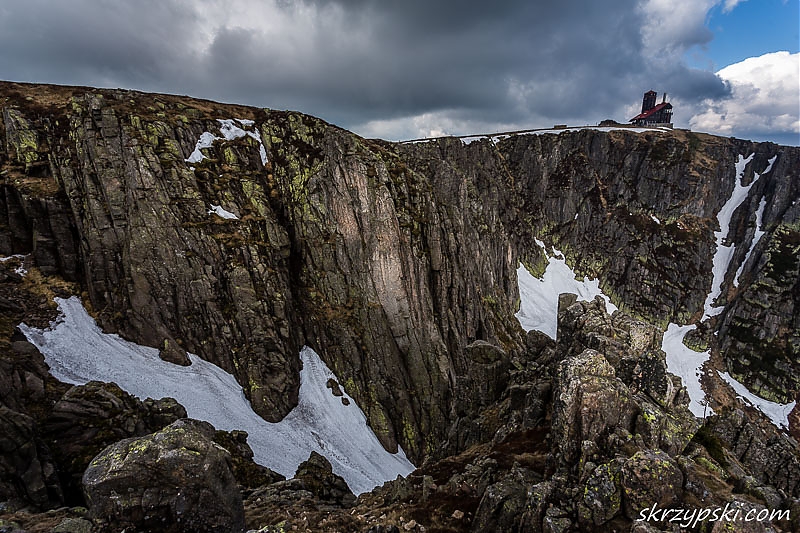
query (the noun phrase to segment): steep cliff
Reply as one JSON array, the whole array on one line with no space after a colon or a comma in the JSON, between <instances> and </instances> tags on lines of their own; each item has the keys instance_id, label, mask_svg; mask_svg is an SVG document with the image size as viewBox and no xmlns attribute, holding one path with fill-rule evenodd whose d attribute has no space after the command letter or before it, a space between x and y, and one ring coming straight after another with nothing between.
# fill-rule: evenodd
<instances>
[{"instance_id":1,"label":"steep cliff","mask_svg":"<svg viewBox=\"0 0 800 533\"><path fill-rule=\"evenodd\" d=\"M761 175L731 220L731 239L736 245L717 304L728 304L699 343L711 343L730 372L755 386L762 395L788 403L799 388L800 240L800 150L678 131L582 131L478 141L467 145L456 139L401 145L365 139L305 115L136 92L4 83L0 85L0 255L30 254L30 266L78 283L104 329L161 350L164 358L181 363L189 350L235 374L259 415L278 421L296 404L299 385L299 350L305 343L318 351L366 413L371 426L390 451L399 443L414 461L456 452L491 437L501 422L486 423L485 412L503 394L513 359L525 352L525 337L514 317L519 298L515 272L520 260L539 275L547 261L535 238L561 249L579 273L600 279L602 288L622 310L660 325L699 320L711 284L717 214L734 189L736 157L756 153L745 169L745 185Z\"/></svg>"}]
</instances>

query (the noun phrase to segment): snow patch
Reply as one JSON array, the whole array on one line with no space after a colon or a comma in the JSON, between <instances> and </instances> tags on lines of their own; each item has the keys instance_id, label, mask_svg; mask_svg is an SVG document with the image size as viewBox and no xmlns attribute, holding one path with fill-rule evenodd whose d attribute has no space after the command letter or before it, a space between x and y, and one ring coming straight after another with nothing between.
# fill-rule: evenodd
<instances>
[{"instance_id":1,"label":"snow patch","mask_svg":"<svg viewBox=\"0 0 800 533\"><path fill-rule=\"evenodd\" d=\"M256 140L259 144L259 153L263 165L266 165L268 160L266 150L260 133L257 128L253 128L255 121L244 119L219 119L221 138L209 132L204 132L199 139L193 152L185 161L189 163L200 163L205 157L201 150L213 146L214 140L223 140L230 141L248 136ZM254 129L244 129L241 126Z\"/></svg>"},{"instance_id":2,"label":"snow patch","mask_svg":"<svg viewBox=\"0 0 800 533\"><path fill-rule=\"evenodd\" d=\"M138 345L111 334L105 334L88 314L77 296L67 299L55 298L62 315L44 331L20 323L20 330L42 352L53 376L67 383L82 384L92 380L117 383L122 389L142 399L172 397L182 404L190 417L211 422L217 429L247 431L256 462L289 477L293 476L298 465L315 450L329 459L335 472L344 478L353 492L359 494L396 477L408 475L414 468L401 449L396 455L386 452L366 422L365 415L350 396L350 406L346 406L326 388L327 379L336 377L312 349L304 347L300 354L303 365L298 405L279 423L266 422L253 411L240 386L231 374L193 354L189 354L191 365L187 367L167 363L159 358L157 349Z\"/></svg>"},{"instance_id":3,"label":"snow patch","mask_svg":"<svg viewBox=\"0 0 800 533\"><path fill-rule=\"evenodd\" d=\"M468 145L474 142L488 138L485 136L473 136L469 137L461 137L459 138L464 145Z\"/></svg>"},{"instance_id":4,"label":"snow patch","mask_svg":"<svg viewBox=\"0 0 800 533\"><path fill-rule=\"evenodd\" d=\"M748 186L741 185L746 165L752 160L754 153L745 159L741 154L736 164L736 183L730 198L723 206L717 216L721 231L714 232L716 239L716 251L712 261L712 270L713 276L712 287L704 303L704 313L701 322L724 311L724 306L714 306L715 301L721 294L725 276L728 269L735 250L735 244L723 245L728 236L730 223L733 214L746 198L750 189L760 177L759 173L754 173L754 178Z\"/></svg>"},{"instance_id":5,"label":"snow patch","mask_svg":"<svg viewBox=\"0 0 800 533\"><path fill-rule=\"evenodd\" d=\"M22 254L15 254L10 256L0 257L0 262L6 262L13 259L24 259L26 256Z\"/></svg>"},{"instance_id":6,"label":"snow patch","mask_svg":"<svg viewBox=\"0 0 800 533\"><path fill-rule=\"evenodd\" d=\"M768 160L768 164L767 168L760 174L763 175L769 173L772 169L774 164L777 159L777 153L776 155Z\"/></svg>"},{"instance_id":7,"label":"snow patch","mask_svg":"<svg viewBox=\"0 0 800 533\"><path fill-rule=\"evenodd\" d=\"M599 280L586 277L581 281L577 279L574 270L567 265L563 255L560 251L553 249L554 256L548 256L548 265L542 277L536 279L521 263L517 270L520 299L520 309L515 315L525 331L538 330L555 339L557 335L558 296L563 293L577 294L579 301L590 301L599 295L606 301L606 311L613 314L617 308L601 290L599 286ZM545 249L543 241L535 239L536 244Z\"/></svg>"},{"instance_id":8,"label":"snow patch","mask_svg":"<svg viewBox=\"0 0 800 533\"><path fill-rule=\"evenodd\" d=\"M219 205L211 204L211 208L206 212L209 214L215 214L219 216L224 219L230 219L237 220L240 218L231 212L226 210Z\"/></svg>"},{"instance_id":9,"label":"snow patch","mask_svg":"<svg viewBox=\"0 0 800 533\"><path fill-rule=\"evenodd\" d=\"M667 371L680 377L687 390L690 400L689 409L697 417L713 414L713 409L705 406L706 396L702 388L700 381L702 374L702 367L710 357L710 351L697 352L687 347L683 342L686 334L695 329L697 325L689 325L679 326L671 322L663 336L661 349L666 353Z\"/></svg>"},{"instance_id":10,"label":"snow patch","mask_svg":"<svg viewBox=\"0 0 800 533\"><path fill-rule=\"evenodd\" d=\"M736 380L726 372L718 372L719 376L732 387L738 396L751 405L756 408L769 418L777 427L781 428L788 429L789 425L788 417L790 413L796 405L796 400L787 404L781 404L763 399L757 396L748 390L746 386Z\"/></svg>"},{"instance_id":11,"label":"snow patch","mask_svg":"<svg viewBox=\"0 0 800 533\"><path fill-rule=\"evenodd\" d=\"M763 214L766 204L766 198L762 197L760 201L759 207L756 213L756 226L751 244L745 256L734 277L733 284L738 287L738 279L742 272L745 265L749 259L757 244L765 233L762 229L763 219Z\"/></svg>"},{"instance_id":12,"label":"snow patch","mask_svg":"<svg viewBox=\"0 0 800 533\"><path fill-rule=\"evenodd\" d=\"M656 217L657 216L651 214L650 217L653 221L660 225L661 223L660 219Z\"/></svg>"},{"instance_id":13,"label":"snow patch","mask_svg":"<svg viewBox=\"0 0 800 533\"><path fill-rule=\"evenodd\" d=\"M201 150L213 146L213 142L218 138L209 132L204 132L199 139L193 152L185 161L189 163L200 163L205 157Z\"/></svg>"}]
</instances>

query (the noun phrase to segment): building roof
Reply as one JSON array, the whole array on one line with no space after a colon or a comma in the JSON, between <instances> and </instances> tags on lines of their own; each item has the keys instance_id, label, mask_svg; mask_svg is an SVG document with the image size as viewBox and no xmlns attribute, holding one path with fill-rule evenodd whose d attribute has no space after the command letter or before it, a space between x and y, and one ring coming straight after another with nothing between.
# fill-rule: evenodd
<instances>
[{"instance_id":1,"label":"building roof","mask_svg":"<svg viewBox=\"0 0 800 533\"><path fill-rule=\"evenodd\" d=\"M661 103L650 109L630 119L630 121L638 120L642 120L648 118L662 109L666 108L671 110L672 106L669 102L665 103Z\"/></svg>"}]
</instances>

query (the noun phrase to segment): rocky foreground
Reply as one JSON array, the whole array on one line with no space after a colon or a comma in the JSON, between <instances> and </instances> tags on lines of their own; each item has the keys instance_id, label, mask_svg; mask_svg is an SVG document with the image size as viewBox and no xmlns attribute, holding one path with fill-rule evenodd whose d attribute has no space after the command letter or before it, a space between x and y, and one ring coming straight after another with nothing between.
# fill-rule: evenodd
<instances>
[{"instance_id":1,"label":"rocky foreground","mask_svg":"<svg viewBox=\"0 0 800 533\"><path fill-rule=\"evenodd\" d=\"M1 83L0 88L0 256L0 341L0 527L8 531L238 531L643 531L800 531L800 453L796 409L785 432L736 397L714 370L726 371L764 398L789 404L800 390L800 150L684 132L584 131L463 143L453 139L408 145L366 140L305 115L133 92ZM388 451L402 446L418 470L356 498L323 456L313 453L290 480L254 463L245 435L186 419L185 408L171 399L141 400L106 382L69 386L52 378L41 354L15 327L20 323L43 328L57 317L53 298L80 295L104 330L161 350L163 360L186 365L188 350L234 374L257 413L271 421L281 420L297 403L301 346L310 345L327 361ZM602 301L560 298L557 340L519 327L516 270L521 262L539 276L548 262L541 240L560 249L579 273L595 277L621 311L609 316ZM688 410L689 398L681 380L668 373L661 339L668 323L698 324L686 343L712 356L703 383L715 415L700 420ZM730 221L731 258L716 303L719 313L705 320L704 301L712 284L717 214L737 187L736 160L753 155L741 178L753 187ZM729 505L746 512L789 510L762 521L664 521L653 509L712 509Z\"/></svg>"}]
</instances>

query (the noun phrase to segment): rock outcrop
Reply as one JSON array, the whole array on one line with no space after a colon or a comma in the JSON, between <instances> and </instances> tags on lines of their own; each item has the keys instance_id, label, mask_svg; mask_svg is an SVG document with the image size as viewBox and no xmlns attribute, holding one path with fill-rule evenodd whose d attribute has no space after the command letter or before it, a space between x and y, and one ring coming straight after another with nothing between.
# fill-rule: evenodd
<instances>
[{"instance_id":1,"label":"rock outcrop","mask_svg":"<svg viewBox=\"0 0 800 533\"><path fill-rule=\"evenodd\" d=\"M133 526L137 531L170 532L241 532L244 527L244 519L242 498L233 475L230 454L212 440L215 431L211 425L184 418L149 436L123 440L107 448L92 460L83 477L83 483L92 516L108 531L120 531Z\"/></svg>"}]
</instances>

